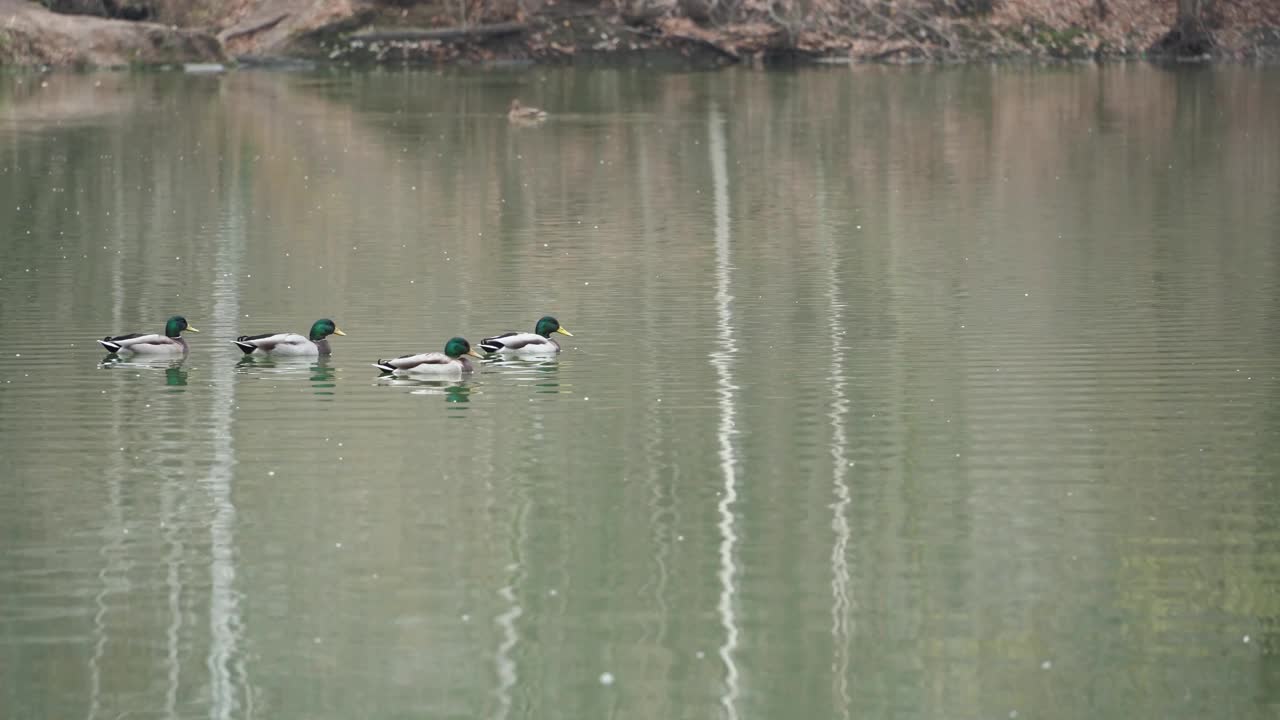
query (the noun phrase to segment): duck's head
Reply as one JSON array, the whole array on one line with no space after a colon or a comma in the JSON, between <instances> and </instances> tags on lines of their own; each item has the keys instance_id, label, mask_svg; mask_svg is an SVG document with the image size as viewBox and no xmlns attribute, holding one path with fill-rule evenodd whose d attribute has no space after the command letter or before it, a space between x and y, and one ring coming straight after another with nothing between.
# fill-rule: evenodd
<instances>
[{"instance_id":1,"label":"duck's head","mask_svg":"<svg viewBox=\"0 0 1280 720\"><path fill-rule=\"evenodd\" d=\"M318 320L314 323L310 330L309 339L314 342L321 340L332 334L334 335L345 336L345 333L338 328L333 320L327 318Z\"/></svg>"},{"instance_id":2,"label":"duck's head","mask_svg":"<svg viewBox=\"0 0 1280 720\"><path fill-rule=\"evenodd\" d=\"M512 98L509 108L509 112L516 112L520 111L523 107L521 101L517 98Z\"/></svg>"},{"instance_id":3,"label":"duck's head","mask_svg":"<svg viewBox=\"0 0 1280 720\"><path fill-rule=\"evenodd\" d=\"M166 323L165 330L165 336L172 338L178 338L183 331L198 332L200 331L189 325L187 321L183 316L176 315L169 318Z\"/></svg>"},{"instance_id":4,"label":"duck's head","mask_svg":"<svg viewBox=\"0 0 1280 720\"><path fill-rule=\"evenodd\" d=\"M467 340L461 337L453 337L446 343L444 353L451 358L456 359L464 355L468 355L479 358L484 357L473 350Z\"/></svg>"},{"instance_id":5,"label":"duck's head","mask_svg":"<svg viewBox=\"0 0 1280 720\"><path fill-rule=\"evenodd\" d=\"M553 333L558 333L572 337L572 334L561 326L556 318L548 315L539 319L535 327L535 333L544 337L549 337Z\"/></svg>"}]
</instances>

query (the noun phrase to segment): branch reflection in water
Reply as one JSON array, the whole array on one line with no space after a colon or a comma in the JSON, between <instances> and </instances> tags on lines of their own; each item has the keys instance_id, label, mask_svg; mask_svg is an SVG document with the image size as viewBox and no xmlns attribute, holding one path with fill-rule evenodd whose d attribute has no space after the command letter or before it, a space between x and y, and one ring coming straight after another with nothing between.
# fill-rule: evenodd
<instances>
[{"instance_id":1,"label":"branch reflection in water","mask_svg":"<svg viewBox=\"0 0 1280 720\"><path fill-rule=\"evenodd\" d=\"M723 487L718 507L719 520L718 527L721 536L719 577L721 584L718 612L726 637L718 652L725 666L725 692L720 701L729 720L738 718L739 673L734 654L737 648L739 632L735 611L737 589L735 555L737 540L733 507L737 498L737 456L733 438L737 435L735 399L736 386L732 373L737 347L733 333L732 296L730 289L730 217L724 119L714 104L709 113L710 149L714 191L717 331L720 350L712 354L711 362L716 369L720 416L717 432Z\"/></svg>"},{"instance_id":2,"label":"branch reflection in water","mask_svg":"<svg viewBox=\"0 0 1280 720\"><path fill-rule=\"evenodd\" d=\"M831 505L834 540L831 552L832 594L833 700L841 717L849 719L852 705L849 684L850 625L852 612L849 594L850 574L847 557L850 529L847 513L851 497L848 481L847 445L845 423L849 408L846 391L844 339L847 333L844 323L838 252L826 210L826 176L823 161L818 159L816 203L817 207L817 226L828 269L826 281L828 318L827 329L831 345L831 368L827 379L831 394L830 405L832 478L834 501Z\"/></svg>"}]
</instances>

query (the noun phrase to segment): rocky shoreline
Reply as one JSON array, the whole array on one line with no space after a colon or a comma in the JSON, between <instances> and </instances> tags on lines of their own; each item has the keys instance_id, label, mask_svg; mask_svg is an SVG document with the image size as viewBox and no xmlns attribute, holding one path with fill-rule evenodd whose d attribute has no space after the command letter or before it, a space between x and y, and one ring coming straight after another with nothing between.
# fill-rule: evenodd
<instances>
[{"instance_id":1,"label":"rocky shoreline","mask_svg":"<svg viewBox=\"0 0 1280 720\"><path fill-rule=\"evenodd\" d=\"M248 64L300 61L340 64L502 64L593 63L709 67L738 64L963 62L985 60L1106 60L1118 57L1280 62L1280 4L1257 0L1217 0L1205 22L1205 36L1189 47L1175 31L1175 0L986 0L985 12L961 11L982 0L844 2L823 15L779 15L774 4L737 3L735 13L720 14L686 0L625 3L553 0L532 4L475 3L462 5L413 0L149 0L0 0L0 65L15 67L134 67L193 63Z\"/></svg>"}]
</instances>

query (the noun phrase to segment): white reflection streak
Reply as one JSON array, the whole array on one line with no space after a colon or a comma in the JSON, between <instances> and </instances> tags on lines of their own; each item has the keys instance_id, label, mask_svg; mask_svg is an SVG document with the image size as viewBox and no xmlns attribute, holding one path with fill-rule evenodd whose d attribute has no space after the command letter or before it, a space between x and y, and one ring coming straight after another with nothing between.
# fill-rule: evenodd
<instances>
[{"instance_id":1,"label":"white reflection streak","mask_svg":"<svg viewBox=\"0 0 1280 720\"><path fill-rule=\"evenodd\" d=\"M93 634L96 639L93 652L88 662L90 702L87 716L88 720L95 720L101 709L101 663L108 640L106 628L106 617L108 610L107 597L118 592L127 584L127 580L116 579L124 572L123 546L125 537L120 475L119 469L111 472L108 481L108 503L110 519L104 532L110 539L100 552L104 559L104 564L98 575L102 587L95 596L96 611L93 618ZM116 440L120 437L117 420Z\"/></svg>"},{"instance_id":2,"label":"white reflection streak","mask_svg":"<svg viewBox=\"0 0 1280 720\"><path fill-rule=\"evenodd\" d=\"M213 402L211 417L213 443L210 473L204 484L211 500L213 516L210 526L211 555L210 646L207 664L210 674L211 707L209 716L215 720L223 720L236 714L240 707L233 670L244 688L246 709L244 717L252 717L252 705L243 657L237 652L243 625L240 616L240 596L234 587L235 573L234 529L236 521L236 509L232 499L233 471L236 461L232 438L232 409L235 399L234 365L224 362L215 362L210 370ZM229 222L225 237L220 238L215 268L213 325L214 337L235 336L230 323L239 318L237 278L243 225L234 181Z\"/></svg>"},{"instance_id":3,"label":"white reflection streak","mask_svg":"<svg viewBox=\"0 0 1280 720\"><path fill-rule=\"evenodd\" d=\"M656 568L654 599L657 609L657 626L654 639L655 646L662 647L666 639L667 622L670 612L666 596L669 573L667 561L671 551L669 524L664 523L669 513L663 505L663 490L660 478L660 464L652 459L658 457L662 439L660 408L660 397L649 403L647 419L649 423L644 456L649 459L650 509L649 521L653 543L655 547L654 560ZM635 133L639 148L636 158L636 168L647 260L652 257L656 233L654 228L648 164L649 148L645 141L646 131L640 130ZM645 313L646 336L656 336L658 332L654 313ZM654 272L645 272L645 301L652 300ZM660 386L660 377L656 375L650 381L650 387ZM661 373L661 367L653 364L654 373Z\"/></svg>"},{"instance_id":4,"label":"white reflection streak","mask_svg":"<svg viewBox=\"0 0 1280 720\"><path fill-rule=\"evenodd\" d=\"M495 617L495 622L501 630L502 639L496 651L495 662L499 683L496 692L499 704L495 718L504 719L509 716L512 704L512 691L518 680L517 666L511 653L520 640L515 621L522 616L523 610L517 602L514 587L515 580L513 576L511 583L501 588L499 594L509 605L507 611Z\"/></svg>"},{"instance_id":5,"label":"white reflection streak","mask_svg":"<svg viewBox=\"0 0 1280 720\"><path fill-rule=\"evenodd\" d=\"M726 639L718 650L726 670L724 694L721 703L729 720L737 720L736 701L739 695L739 673L734 657L739 635L735 617L734 600L737 591L734 552L737 541L732 507L737 497L736 467L737 463L733 439L736 434L734 396L736 388L731 378L732 359L738 350L732 329L729 250L730 222L724 119L714 103L709 112L709 138L714 198L716 264L717 286L715 296L717 310L719 350L711 355L711 362L716 371L719 394L720 423L718 427L719 455L724 483L718 508L721 539L719 551L721 591L718 604L718 611Z\"/></svg>"},{"instance_id":6,"label":"white reflection streak","mask_svg":"<svg viewBox=\"0 0 1280 720\"><path fill-rule=\"evenodd\" d=\"M104 533L111 539L100 551L105 563L99 573L101 588L95 596L96 610L93 619L94 650L88 662L90 694L90 705L87 716L88 720L95 720L101 708L101 672L100 665L108 641L106 629L107 597L112 591L111 575L119 571L123 563L118 560L124 543L124 516L121 487L124 456L121 413L112 413L112 422L114 446L120 448L117 458L122 462L107 475L108 502L110 520ZM117 183L116 234L117 252L112 259L112 329L122 327L124 302L123 261L123 230L121 224L123 202L120 198L123 191L121 184ZM123 396L123 378L116 376L114 397Z\"/></svg>"},{"instance_id":7,"label":"white reflection streak","mask_svg":"<svg viewBox=\"0 0 1280 720\"><path fill-rule=\"evenodd\" d=\"M844 351L843 337L845 333L839 289L838 260L832 235L826 223L825 176L819 159L817 198L818 208L818 228L827 251L829 316L828 329L832 345L829 381L832 399L830 416L832 430L831 451L833 466L833 492L836 500L832 505L832 527L835 537L831 554L832 576L832 633L835 656L833 664L833 682L842 717L849 718L851 702L848 679L849 651L849 572L847 556L850 528L846 514L851 496L846 477L846 435L844 422L850 404L845 394Z\"/></svg>"},{"instance_id":8,"label":"white reflection streak","mask_svg":"<svg viewBox=\"0 0 1280 720\"><path fill-rule=\"evenodd\" d=\"M219 720L231 717L239 707L231 665L236 653L241 625L239 617L239 598L234 588L235 573L234 530L236 510L231 500L231 465L234 461L230 438L230 422L220 416L229 416L232 389L229 380L220 380L217 376L231 373L233 365L225 364L225 369L212 371L215 407L213 431L215 435L212 469L206 483L212 502L214 516L210 525L211 547L210 649L207 663L210 674L212 701L210 717ZM237 312L232 314L217 317L238 317ZM222 337L231 331L223 329Z\"/></svg>"},{"instance_id":9,"label":"white reflection streak","mask_svg":"<svg viewBox=\"0 0 1280 720\"><path fill-rule=\"evenodd\" d=\"M162 523L170 550L166 558L167 570L166 582L169 592L168 600L171 619L166 635L167 643L168 686L166 693L164 710L166 717L175 718L180 677L179 645L183 618L181 600L182 595L181 566L184 548L174 520L173 500L172 496L173 488L169 487L164 499L164 517Z\"/></svg>"},{"instance_id":10,"label":"white reflection streak","mask_svg":"<svg viewBox=\"0 0 1280 720\"><path fill-rule=\"evenodd\" d=\"M495 656L495 664L499 682L496 692L498 703L496 717L500 720L509 717L512 704L512 690L518 682L518 667L511 654L520 639L516 623L524 611L517 601L516 588L522 577L522 551L529 504L526 500L519 505L515 520L516 525L513 540L513 561L507 568L510 573L509 583L497 592L509 606L505 612L495 617L494 622L501 628L502 638Z\"/></svg>"},{"instance_id":11,"label":"white reflection streak","mask_svg":"<svg viewBox=\"0 0 1280 720\"><path fill-rule=\"evenodd\" d=\"M497 718L503 719L509 716L512 703L511 692L518 680L517 667L511 656L511 652L518 642L518 632L515 625L516 620L522 615L522 608L517 604L513 585L507 585L499 590L499 594L510 606L507 611L495 618L495 622L502 630L502 641L498 646L495 661L499 682L496 692L498 703Z\"/></svg>"},{"instance_id":12,"label":"white reflection streak","mask_svg":"<svg viewBox=\"0 0 1280 720\"><path fill-rule=\"evenodd\" d=\"M530 498L522 490L518 480L513 480L512 493L517 498L516 511L513 521L511 562L506 569L510 574L508 583L497 592L509 605L507 610L493 619L503 634L495 655L495 666L499 683L495 691L498 701L498 706L495 717L501 720L509 716L513 704L512 691L519 680L518 667L512 652L520 639L516 622L523 614L523 609L519 604L516 591L523 577L523 548L526 540L527 518L531 504ZM535 444L541 444L544 439L543 427L541 414L534 412L531 439Z\"/></svg>"}]
</instances>

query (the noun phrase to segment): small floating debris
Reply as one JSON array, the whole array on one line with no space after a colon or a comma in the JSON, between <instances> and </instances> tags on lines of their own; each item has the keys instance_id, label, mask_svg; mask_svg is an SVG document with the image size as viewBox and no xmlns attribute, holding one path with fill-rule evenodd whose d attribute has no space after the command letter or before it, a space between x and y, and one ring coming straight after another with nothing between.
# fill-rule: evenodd
<instances>
[{"instance_id":1,"label":"small floating debris","mask_svg":"<svg viewBox=\"0 0 1280 720\"><path fill-rule=\"evenodd\" d=\"M600 684L606 686L610 686L614 684L615 679L612 673L608 672L604 672L599 676L599 680Z\"/></svg>"},{"instance_id":2,"label":"small floating debris","mask_svg":"<svg viewBox=\"0 0 1280 720\"><path fill-rule=\"evenodd\" d=\"M226 72L226 66L220 63L185 63L183 67L184 72L191 74L217 74Z\"/></svg>"}]
</instances>

